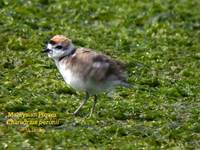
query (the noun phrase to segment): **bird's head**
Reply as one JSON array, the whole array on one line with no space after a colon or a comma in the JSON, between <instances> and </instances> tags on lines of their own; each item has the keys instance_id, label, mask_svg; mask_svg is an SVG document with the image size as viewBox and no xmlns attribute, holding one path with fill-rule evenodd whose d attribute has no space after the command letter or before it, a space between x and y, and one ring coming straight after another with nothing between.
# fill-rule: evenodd
<instances>
[{"instance_id":1,"label":"bird's head","mask_svg":"<svg viewBox=\"0 0 200 150\"><path fill-rule=\"evenodd\" d=\"M66 37L62 35L57 35L53 36L47 44L44 51L42 51L48 53L48 55L50 58L57 59L61 58L61 57L69 55L74 49L74 45L73 45L71 40Z\"/></svg>"}]
</instances>

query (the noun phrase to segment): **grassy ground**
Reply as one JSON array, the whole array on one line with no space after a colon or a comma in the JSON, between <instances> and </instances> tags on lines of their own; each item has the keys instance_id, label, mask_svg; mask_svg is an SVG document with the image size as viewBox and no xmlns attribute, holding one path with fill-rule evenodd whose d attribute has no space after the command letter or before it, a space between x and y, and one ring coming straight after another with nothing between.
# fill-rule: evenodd
<instances>
[{"instance_id":1,"label":"grassy ground","mask_svg":"<svg viewBox=\"0 0 200 150\"><path fill-rule=\"evenodd\" d=\"M200 10L200 0L144 0L140 1L134 0L95 0L67 1L63 0L53 1L37 0L33 1L23 0L0 0L0 59L0 122L0 149L53 149L57 150L66 149L169 149L177 150L190 149L200 149ZM129 82L136 85L134 89L118 89L112 100L104 94L100 95L95 114L90 118L84 117L92 106L91 99L82 110L80 116L74 117L70 115L78 105L84 93L77 93L65 85L53 62L46 55L41 53L45 42L54 34L63 34L71 38L79 46L94 48L128 64ZM59 120L59 125L41 125L32 127L46 130L45 134L38 131L30 133L22 130L25 126L6 124L8 112L43 112L56 113ZM42 119L34 116L32 119Z\"/></svg>"}]
</instances>

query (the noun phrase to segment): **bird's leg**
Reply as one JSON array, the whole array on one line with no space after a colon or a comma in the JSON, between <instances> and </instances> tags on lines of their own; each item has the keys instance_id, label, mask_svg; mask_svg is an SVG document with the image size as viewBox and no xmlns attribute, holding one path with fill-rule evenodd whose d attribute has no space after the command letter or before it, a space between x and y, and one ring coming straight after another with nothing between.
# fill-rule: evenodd
<instances>
[{"instance_id":1,"label":"bird's leg","mask_svg":"<svg viewBox=\"0 0 200 150\"><path fill-rule=\"evenodd\" d=\"M95 107L97 102L97 95L94 95L94 100L93 105L90 112L89 117L91 117L93 112L94 112Z\"/></svg>"},{"instance_id":2,"label":"bird's leg","mask_svg":"<svg viewBox=\"0 0 200 150\"><path fill-rule=\"evenodd\" d=\"M87 101L89 98L89 93L87 91L86 94L83 100L78 108L74 111L73 115L77 115L79 111Z\"/></svg>"}]
</instances>

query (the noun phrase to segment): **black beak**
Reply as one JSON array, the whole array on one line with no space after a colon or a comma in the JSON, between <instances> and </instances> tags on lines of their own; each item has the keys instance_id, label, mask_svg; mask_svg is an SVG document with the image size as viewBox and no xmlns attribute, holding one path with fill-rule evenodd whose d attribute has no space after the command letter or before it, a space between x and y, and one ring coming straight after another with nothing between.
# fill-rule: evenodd
<instances>
[{"instance_id":1,"label":"black beak","mask_svg":"<svg viewBox=\"0 0 200 150\"><path fill-rule=\"evenodd\" d=\"M48 53L48 52L52 50L49 50L51 49L45 48L43 52L42 50L43 53Z\"/></svg>"}]
</instances>

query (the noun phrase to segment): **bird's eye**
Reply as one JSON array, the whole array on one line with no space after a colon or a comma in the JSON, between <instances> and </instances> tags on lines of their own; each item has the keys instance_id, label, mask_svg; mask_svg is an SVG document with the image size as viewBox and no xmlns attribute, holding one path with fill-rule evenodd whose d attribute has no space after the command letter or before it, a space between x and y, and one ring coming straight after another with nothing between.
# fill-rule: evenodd
<instances>
[{"instance_id":1,"label":"bird's eye","mask_svg":"<svg viewBox=\"0 0 200 150\"><path fill-rule=\"evenodd\" d=\"M58 49L62 49L62 47L63 46L59 45L54 48Z\"/></svg>"}]
</instances>

